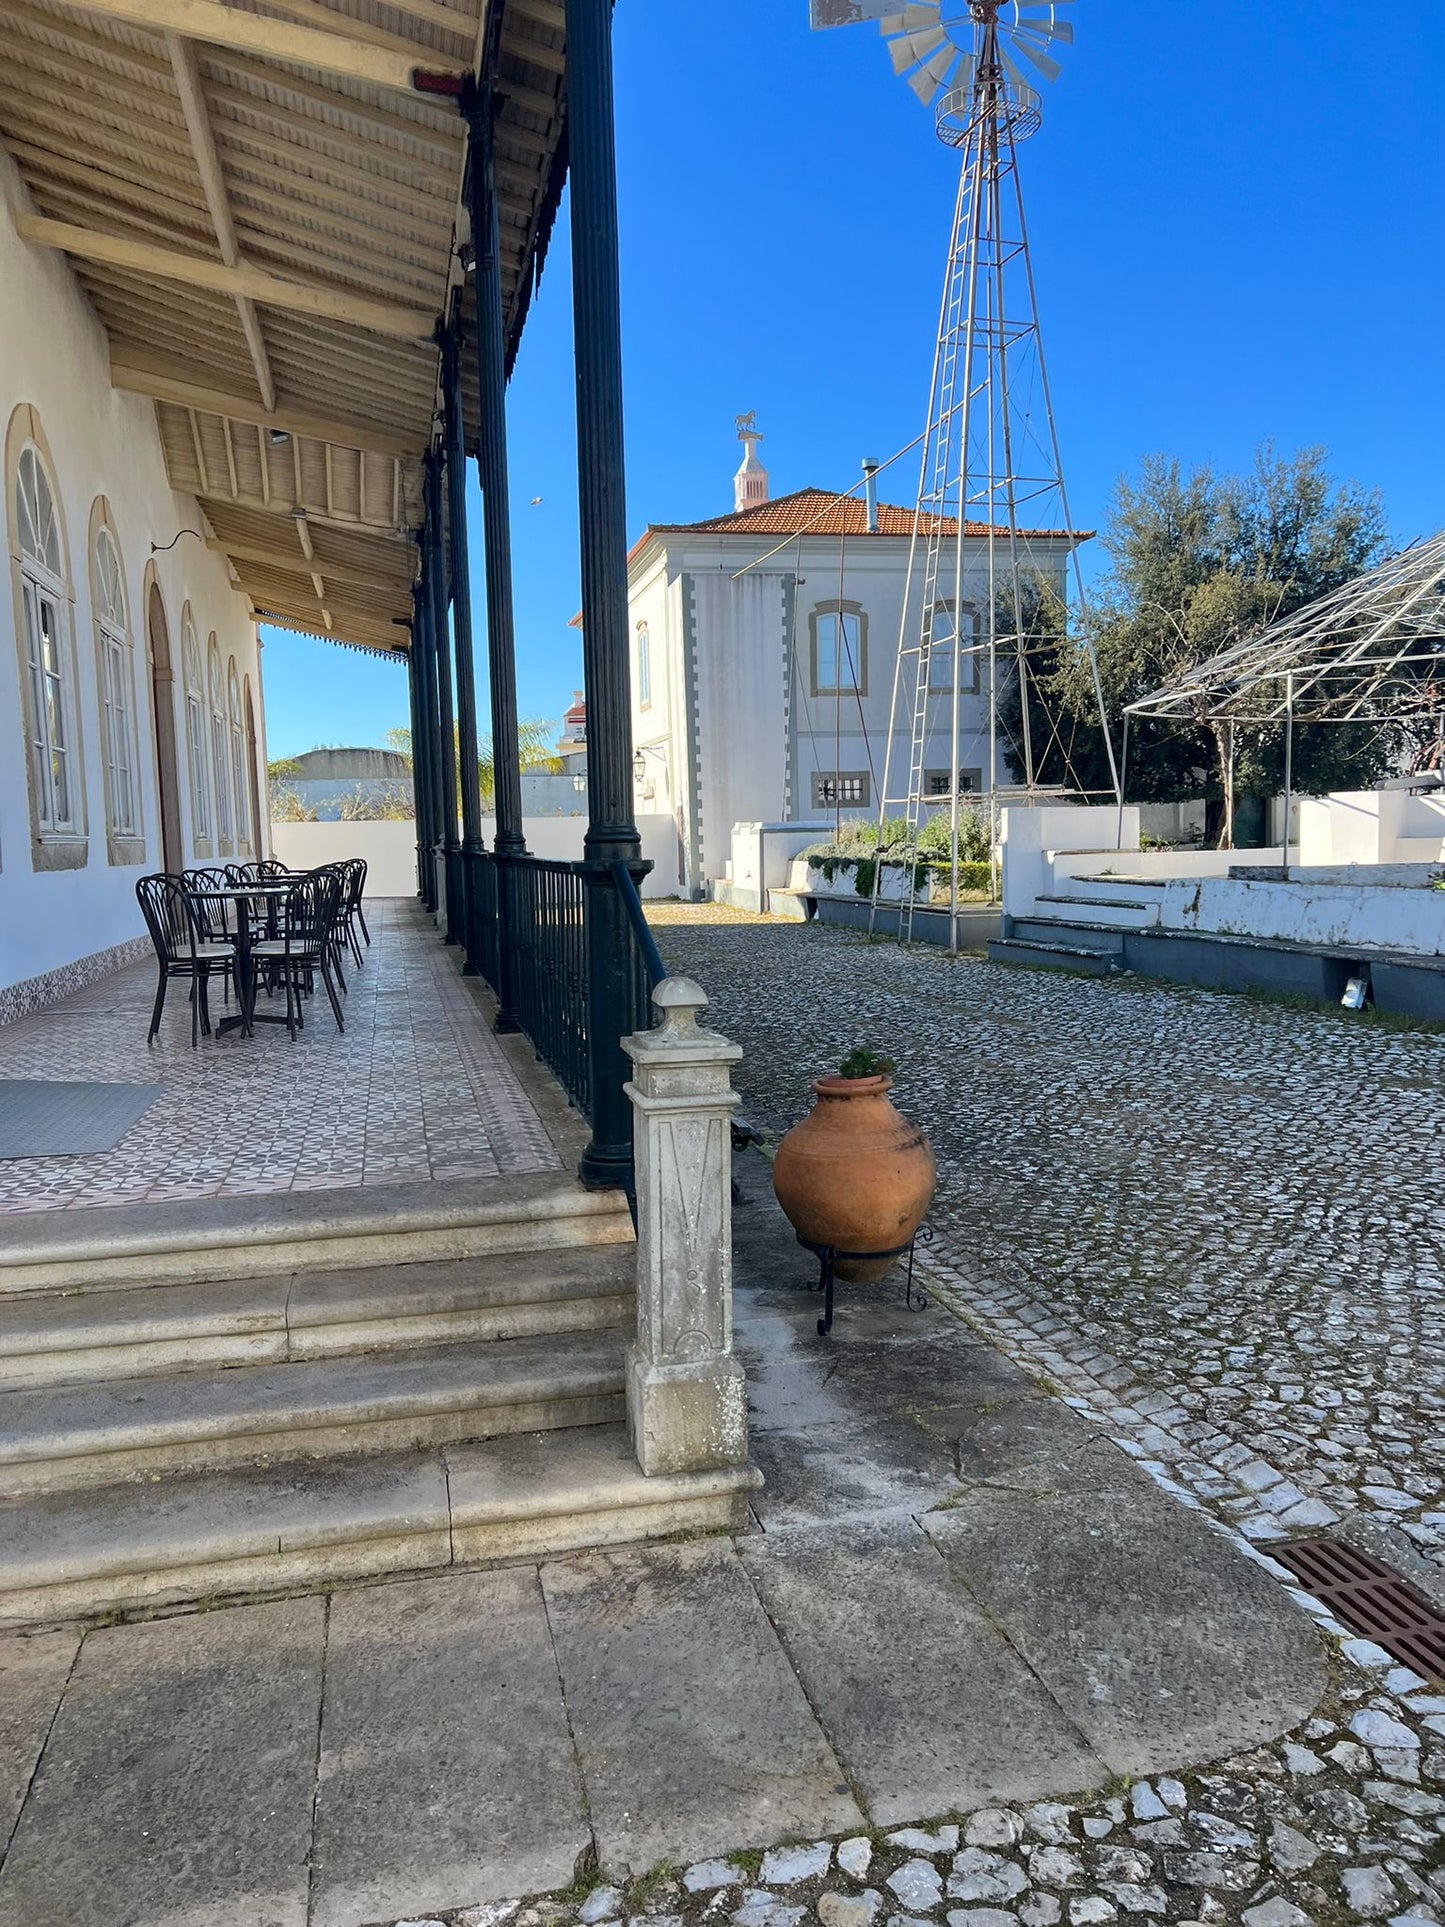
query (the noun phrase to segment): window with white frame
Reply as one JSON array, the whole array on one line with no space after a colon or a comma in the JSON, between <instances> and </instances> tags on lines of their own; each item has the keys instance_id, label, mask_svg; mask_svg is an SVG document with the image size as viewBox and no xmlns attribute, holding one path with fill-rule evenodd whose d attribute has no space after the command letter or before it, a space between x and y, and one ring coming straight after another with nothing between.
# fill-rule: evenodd
<instances>
[{"instance_id":1,"label":"window with white frame","mask_svg":"<svg viewBox=\"0 0 1445 1927\"><path fill-rule=\"evenodd\" d=\"M959 651L959 688L961 693L975 693L979 687L979 663L977 648L980 626L979 612L974 604L946 601L935 604L932 611L929 671L929 688L931 693L951 693L953 689L955 636L956 632Z\"/></svg>"},{"instance_id":2,"label":"window with white frame","mask_svg":"<svg viewBox=\"0 0 1445 1927\"><path fill-rule=\"evenodd\" d=\"M222 844L229 844L232 836L232 814L230 789L228 732L219 648L213 631L209 640L208 653L208 673L211 731L211 761L215 790L217 835Z\"/></svg>"},{"instance_id":3,"label":"window with white frame","mask_svg":"<svg viewBox=\"0 0 1445 1927\"><path fill-rule=\"evenodd\" d=\"M228 667L228 698L231 732L231 766L235 805L235 824L238 844L248 841L250 837L246 751L239 682L234 656Z\"/></svg>"},{"instance_id":4,"label":"window with white frame","mask_svg":"<svg viewBox=\"0 0 1445 1927\"><path fill-rule=\"evenodd\" d=\"M133 836L138 834L135 763L135 729L130 634L120 557L111 531L102 526L96 536L94 585L104 732L108 826L115 836Z\"/></svg>"},{"instance_id":5,"label":"window with white frame","mask_svg":"<svg viewBox=\"0 0 1445 1927\"><path fill-rule=\"evenodd\" d=\"M70 682L70 652L66 630L67 603L61 535L51 484L37 449L32 444L22 450L17 467L15 497L26 657L29 740L33 796L38 830L54 834L74 832L79 826L77 779L73 756L73 698Z\"/></svg>"},{"instance_id":6,"label":"window with white frame","mask_svg":"<svg viewBox=\"0 0 1445 1927\"><path fill-rule=\"evenodd\" d=\"M867 694L867 617L857 604L844 602L819 605L810 615L811 692L814 696Z\"/></svg>"},{"instance_id":7,"label":"window with white frame","mask_svg":"<svg viewBox=\"0 0 1445 1927\"><path fill-rule=\"evenodd\" d=\"M183 661L185 685L186 724L189 782L192 801L194 834L197 839L209 839L211 826L210 790L207 765L204 674L200 647L192 619L186 614L183 631Z\"/></svg>"},{"instance_id":8,"label":"window with white frame","mask_svg":"<svg viewBox=\"0 0 1445 1927\"><path fill-rule=\"evenodd\" d=\"M812 779L812 806L815 810L864 807L870 804L870 784L868 771L814 771Z\"/></svg>"},{"instance_id":9,"label":"window with white frame","mask_svg":"<svg viewBox=\"0 0 1445 1927\"><path fill-rule=\"evenodd\" d=\"M640 622L636 625L637 635L638 695L639 706L644 709L650 708L652 700L652 687L649 628L646 622Z\"/></svg>"}]
</instances>

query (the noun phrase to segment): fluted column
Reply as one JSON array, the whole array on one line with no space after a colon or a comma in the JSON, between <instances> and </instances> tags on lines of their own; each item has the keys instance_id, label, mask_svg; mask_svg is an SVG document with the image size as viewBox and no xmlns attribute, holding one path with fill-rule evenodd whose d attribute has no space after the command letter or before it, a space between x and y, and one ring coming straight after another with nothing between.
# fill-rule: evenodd
<instances>
[{"instance_id":1,"label":"fluted column","mask_svg":"<svg viewBox=\"0 0 1445 1927\"><path fill-rule=\"evenodd\" d=\"M628 1183L632 1174L631 1119L625 1088L628 1068L620 1040L631 1029L632 937L609 867L615 860L638 865L641 845L634 819L629 671L618 237L613 112L611 0L566 0L571 221L578 440L584 676L587 713L589 827L584 842L592 1136L581 1163L581 1177L592 1184Z\"/></svg>"},{"instance_id":2,"label":"fluted column","mask_svg":"<svg viewBox=\"0 0 1445 1927\"><path fill-rule=\"evenodd\" d=\"M498 1031L518 1029L515 1005L515 902L510 862L527 851L523 827L516 677L506 414L505 338L493 148L495 102L490 94L470 88L462 100L469 131L468 199L475 264L475 302L479 417L478 466L482 493L489 680L492 725L498 937Z\"/></svg>"}]
</instances>

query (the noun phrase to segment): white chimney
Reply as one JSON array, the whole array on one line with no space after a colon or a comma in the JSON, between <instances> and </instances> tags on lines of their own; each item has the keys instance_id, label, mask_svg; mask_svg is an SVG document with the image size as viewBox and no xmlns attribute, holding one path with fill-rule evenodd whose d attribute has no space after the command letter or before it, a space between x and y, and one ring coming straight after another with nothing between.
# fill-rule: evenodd
<instances>
[{"instance_id":1,"label":"white chimney","mask_svg":"<svg viewBox=\"0 0 1445 1927\"><path fill-rule=\"evenodd\" d=\"M736 418L738 439L745 444L745 456L734 477L734 507L737 512L766 503L769 498L769 477L756 452L756 445L764 438L757 429L755 410Z\"/></svg>"},{"instance_id":2,"label":"white chimney","mask_svg":"<svg viewBox=\"0 0 1445 1927\"><path fill-rule=\"evenodd\" d=\"M862 464L865 480L866 528L868 533L878 533L878 517L877 473L880 465L876 457L865 457Z\"/></svg>"}]
</instances>

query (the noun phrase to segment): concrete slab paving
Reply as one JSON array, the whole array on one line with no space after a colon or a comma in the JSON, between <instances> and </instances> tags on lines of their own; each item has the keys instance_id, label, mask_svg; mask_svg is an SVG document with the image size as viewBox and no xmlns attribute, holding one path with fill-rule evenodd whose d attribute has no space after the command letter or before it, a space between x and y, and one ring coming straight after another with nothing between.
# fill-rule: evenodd
<instances>
[{"instance_id":1,"label":"concrete slab paving","mask_svg":"<svg viewBox=\"0 0 1445 1927\"><path fill-rule=\"evenodd\" d=\"M67 1631L0 1639L0 1852L13 1832L80 1644L79 1635Z\"/></svg>"},{"instance_id":2,"label":"concrete slab paving","mask_svg":"<svg viewBox=\"0 0 1445 1927\"><path fill-rule=\"evenodd\" d=\"M1109 1770L956 1577L925 1532L911 1517L894 1517L848 1527L770 1533L743 1542L739 1553L799 1673L814 1709L878 1826L896 1826L1005 1799L1031 1799L1099 1786Z\"/></svg>"},{"instance_id":3,"label":"concrete slab paving","mask_svg":"<svg viewBox=\"0 0 1445 1927\"><path fill-rule=\"evenodd\" d=\"M86 1637L0 1877L0 1927L306 1927L311 1802L320 1707L325 1601L305 1598L102 1630Z\"/></svg>"},{"instance_id":4,"label":"concrete slab paving","mask_svg":"<svg viewBox=\"0 0 1445 1927\"><path fill-rule=\"evenodd\" d=\"M795 1836L847 1831L864 1823L847 1781L731 1544L710 1542L592 1554L543 1566L542 1578L601 1864L610 1873L639 1872L665 1858L682 1862Z\"/></svg>"},{"instance_id":5,"label":"concrete slab paving","mask_svg":"<svg viewBox=\"0 0 1445 1927\"><path fill-rule=\"evenodd\" d=\"M338 1594L331 1608L314 1855L312 1927L354 1927L408 1912L446 1911L523 1892L569 1885L590 1834L537 1572L523 1567L478 1574L455 1574Z\"/></svg>"},{"instance_id":6,"label":"concrete slab paving","mask_svg":"<svg viewBox=\"0 0 1445 1927\"><path fill-rule=\"evenodd\" d=\"M1292 1727L1312 1710L1327 1682L1319 1636L1279 1585L1191 1512L1150 1485L1115 1448L1100 1447L1094 1463L1099 1483L1087 1499L1077 1488L1057 1493L974 1488L949 1510L928 1514L923 1523L930 1537L1111 1769L1134 1776L1179 1767L1255 1745Z\"/></svg>"}]
</instances>

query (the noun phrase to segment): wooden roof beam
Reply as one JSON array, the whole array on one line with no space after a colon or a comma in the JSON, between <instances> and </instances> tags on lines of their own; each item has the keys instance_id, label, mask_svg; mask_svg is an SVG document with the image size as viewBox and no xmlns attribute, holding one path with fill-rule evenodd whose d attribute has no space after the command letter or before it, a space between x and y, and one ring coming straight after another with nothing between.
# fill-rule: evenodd
<instances>
[{"instance_id":1,"label":"wooden roof beam","mask_svg":"<svg viewBox=\"0 0 1445 1927\"><path fill-rule=\"evenodd\" d=\"M358 517L329 516L323 509L305 503L307 518L314 526L333 530L348 537L365 541L411 542L412 535L409 529ZM233 497L225 495L213 496L207 488L199 497L208 516L223 527L226 512L233 509L246 510L294 520L291 503L275 498L268 500L242 492Z\"/></svg>"},{"instance_id":2,"label":"wooden roof beam","mask_svg":"<svg viewBox=\"0 0 1445 1927\"><path fill-rule=\"evenodd\" d=\"M454 60L418 47L415 57L363 43L342 33L258 15L222 4L220 0L75 0L86 11L144 29L158 30L264 58L303 66L347 80L410 93L417 70L462 74L467 70ZM344 26L343 15L329 16Z\"/></svg>"},{"instance_id":3,"label":"wooden roof beam","mask_svg":"<svg viewBox=\"0 0 1445 1927\"><path fill-rule=\"evenodd\" d=\"M213 552L229 557L238 564L252 564L290 575L308 576L315 580L323 577L331 582L333 589L353 588L361 593L405 594L411 585L410 575L368 575L327 560L289 556L250 545L233 543L222 539L210 539L206 546Z\"/></svg>"},{"instance_id":4,"label":"wooden roof beam","mask_svg":"<svg viewBox=\"0 0 1445 1927\"><path fill-rule=\"evenodd\" d=\"M154 370L118 351L111 356L111 383L116 388L235 421L249 423L261 429L371 451L395 459L420 459L420 451L412 448L405 439L358 421L318 415L285 404L269 411L254 400L214 388L209 382Z\"/></svg>"},{"instance_id":5,"label":"wooden roof beam","mask_svg":"<svg viewBox=\"0 0 1445 1927\"><path fill-rule=\"evenodd\" d=\"M206 289L231 297L244 296L258 302L406 340L432 341L437 317L395 303L378 301L314 279L292 281L248 265L228 265L171 249L18 212L15 218L16 231L27 241L66 252L77 258Z\"/></svg>"},{"instance_id":6,"label":"wooden roof beam","mask_svg":"<svg viewBox=\"0 0 1445 1927\"><path fill-rule=\"evenodd\" d=\"M241 261L229 196L215 144L194 47L175 33L167 33L165 38L203 188L224 263L235 268ZM249 296L237 295L234 302L256 375L260 395L267 412L274 412L276 404L275 382L255 306Z\"/></svg>"}]
</instances>

